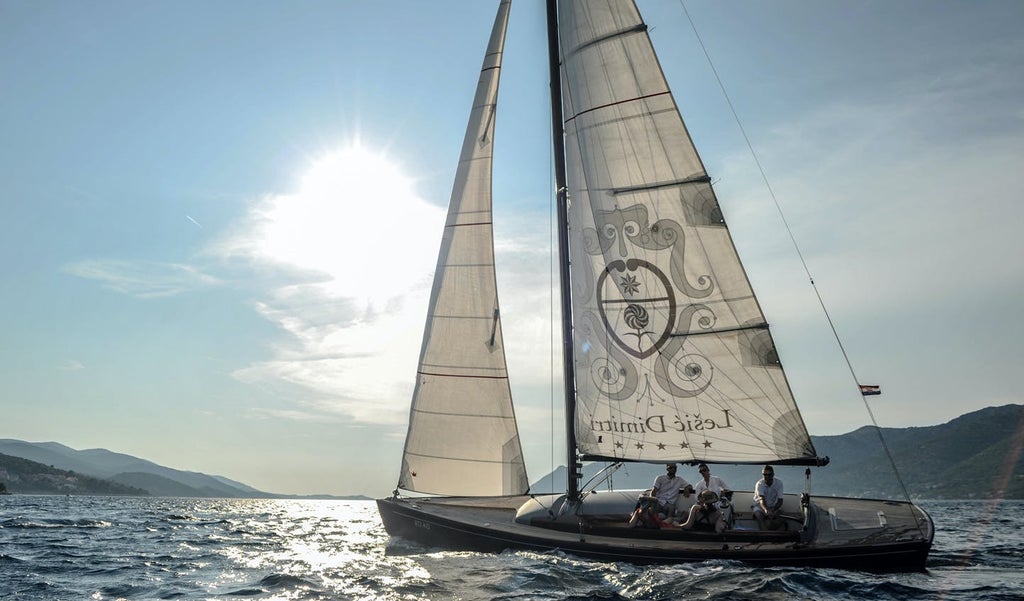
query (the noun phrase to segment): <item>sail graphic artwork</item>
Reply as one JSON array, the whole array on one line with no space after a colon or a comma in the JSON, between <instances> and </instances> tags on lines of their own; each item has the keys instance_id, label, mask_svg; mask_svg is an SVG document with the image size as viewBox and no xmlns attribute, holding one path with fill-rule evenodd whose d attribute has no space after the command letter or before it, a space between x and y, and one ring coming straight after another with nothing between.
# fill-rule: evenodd
<instances>
[{"instance_id":1,"label":"sail graphic artwork","mask_svg":"<svg viewBox=\"0 0 1024 601\"><path fill-rule=\"evenodd\" d=\"M577 443L585 458L663 461L780 462L815 459L814 450L777 359L767 325L737 255L711 185L668 88L643 24L631 2L580 5L581 10L562 10L559 29L563 51L565 143L569 185L573 316L576 349ZM605 65L628 65L632 68L610 69Z\"/></svg>"},{"instance_id":2,"label":"sail graphic artwork","mask_svg":"<svg viewBox=\"0 0 1024 601\"><path fill-rule=\"evenodd\" d=\"M631 528L627 520L641 491L593 492L579 489L580 461L825 465L829 460L817 455L788 383L764 317L735 248L708 175L683 123L634 0L548 0L562 305L567 427L566 493L531 496L509 386L494 266L491 190L492 151L499 76L511 1L501 0L483 64L453 188L428 311L398 486L393 496L377 501L382 520L389 534L451 548L492 551L509 548L558 549L593 559L676 562L726 558L768 565L784 564L876 569L923 569L934 536L930 516L908 501L865 500L786 494L782 509L783 523L762 531L750 510L753 491L738 491L716 502L728 517L723 532L667 527L655 530ZM697 500L681 494L676 509L683 516Z\"/></svg>"}]
</instances>

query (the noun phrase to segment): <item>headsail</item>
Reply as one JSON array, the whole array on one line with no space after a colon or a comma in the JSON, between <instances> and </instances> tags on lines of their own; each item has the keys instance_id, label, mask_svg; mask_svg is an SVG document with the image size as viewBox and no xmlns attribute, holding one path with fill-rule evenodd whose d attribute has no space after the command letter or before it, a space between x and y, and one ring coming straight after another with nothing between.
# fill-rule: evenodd
<instances>
[{"instance_id":1,"label":"headsail","mask_svg":"<svg viewBox=\"0 0 1024 601\"><path fill-rule=\"evenodd\" d=\"M791 462L814 463L816 454L778 359L768 327L734 247L707 174L682 121L633 0L568 0L558 3L568 181L576 389L575 433L583 457L641 461Z\"/></svg>"},{"instance_id":2,"label":"headsail","mask_svg":"<svg viewBox=\"0 0 1024 601\"><path fill-rule=\"evenodd\" d=\"M501 1L485 57L455 180L432 289L399 481L401 489L434 494L480 496L522 494L529 489L507 376L494 267L491 198L493 132L500 66L511 0Z\"/></svg>"}]
</instances>

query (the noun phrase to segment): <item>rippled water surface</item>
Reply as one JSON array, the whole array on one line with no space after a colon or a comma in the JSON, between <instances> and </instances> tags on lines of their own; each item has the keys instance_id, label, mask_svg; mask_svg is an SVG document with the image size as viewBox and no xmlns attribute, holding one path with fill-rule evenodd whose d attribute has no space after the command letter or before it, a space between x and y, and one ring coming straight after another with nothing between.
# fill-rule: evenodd
<instances>
[{"instance_id":1,"label":"rippled water surface","mask_svg":"<svg viewBox=\"0 0 1024 601\"><path fill-rule=\"evenodd\" d=\"M827 599L1009 601L1024 599L1024 502L924 502L939 529L926 573L878 575L851 571L750 567L729 561L654 567L587 561L560 554L509 552L498 555L444 552L388 539L372 502L24 496L0 497L0 599L48 600L109 599L654 599Z\"/></svg>"}]
</instances>

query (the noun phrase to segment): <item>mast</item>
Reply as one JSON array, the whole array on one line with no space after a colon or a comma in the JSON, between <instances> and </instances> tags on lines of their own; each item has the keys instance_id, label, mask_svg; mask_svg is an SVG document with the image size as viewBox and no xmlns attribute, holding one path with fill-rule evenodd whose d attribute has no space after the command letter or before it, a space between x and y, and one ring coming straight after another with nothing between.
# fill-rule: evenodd
<instances>
[{"instance_id":1,"label":"mast","mask_svg":"<svg viewBox=\"0 0 1024 601\"><path fill-rule=\"evenodd\" d=\"M580 466L577 461L576 442L574 423L575 417L575 373L574 369L572 315L569 268L568 223L568 198L564 144L557 8L557 0L546 0L551 97L552 132L558 229L560 298L562 322L562 342L564 373L567 479L567 498L573 501L579 497Z\"/></svg>"}]
</instances>

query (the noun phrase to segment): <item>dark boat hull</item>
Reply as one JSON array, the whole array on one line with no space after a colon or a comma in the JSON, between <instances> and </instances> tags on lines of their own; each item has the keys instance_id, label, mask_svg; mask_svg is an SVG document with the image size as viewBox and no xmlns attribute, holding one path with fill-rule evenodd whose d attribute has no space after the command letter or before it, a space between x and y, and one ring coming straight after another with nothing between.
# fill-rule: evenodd
<instances>
[{"instance_id":1,"label":"dark boat hull","mask_svg":"<svg viewBox=\"0 0 1024 601\"><path fill-rule=\"evenodd\" d=\"M795 536L790 540L755 539L757 533L696 533L689 531L642 531L623 529L616 533L580 521L578 532L568 528L549 528L515 522L515 509L530 497L502 497L490 499L436 500L393 498L377 500L378 508L388 534L432 547L483 552L500 552L509 548L544 552L559 551L595 560L645 564L698 562L710 560L732 560L766 566L801 566L879 571L923 571L932 541L932 521L920 510L927 527L919 536L907 535L882 536L877 533L864 537L849 536L845 539L816 535L809 540Z\"/></svg>"}]
</instances>

